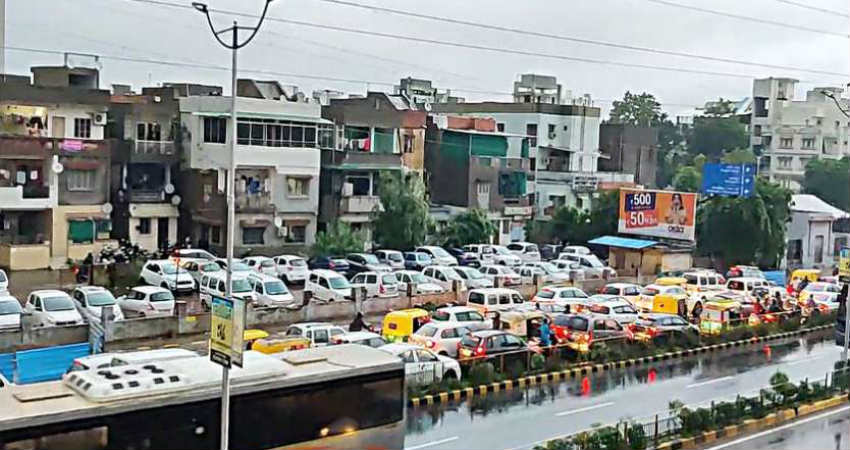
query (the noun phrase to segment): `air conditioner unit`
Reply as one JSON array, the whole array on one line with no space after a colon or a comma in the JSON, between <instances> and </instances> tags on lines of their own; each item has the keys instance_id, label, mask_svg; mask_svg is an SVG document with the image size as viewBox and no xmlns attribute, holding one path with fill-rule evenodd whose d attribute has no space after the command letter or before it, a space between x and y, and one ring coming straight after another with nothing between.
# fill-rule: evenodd
<instances>
[{"instance_id":1,"label":"air conditioner unit","mask_svg":"<svg viewBox=\"0 0 850 450\"><path fill-rule=\"evenodd\" d=\"M549 139L555 139L557 135L556 134L555 132L550 132L548 135Z\"/></svg>"},{"instance_id":2,"label":"air conditioner unit","mask_svg":"<svg viewBox=\"0 0 850 450\"><path fill-rule=\"evenodd\" d=\"M94 125L103 126L107 125L107 114L104 112L99 112L97 113L93 113L91 114L92 120Z\"/></svg>"},{"instance_id":3,"label":"air conditioner unit","mask_svg":"<svg viewBox=\"0 0 850 450\"><path fill-rule=\"evenodd\" d=\"M288 227L286 226L282 226L277 228L277 233L278 237L284 238L288 236Z\"/></svg>"},{"instance_id":4,"label":"air conditioner unit","mask_svg":"<svg viewBox=\"0 0 850 450\"><path fill-rule=\"evenodd\" d=\"M353 194L353 184L351 183L344 183L342 189L342 196L345 197L351 197Z\"/></svg>"}]
</instances>

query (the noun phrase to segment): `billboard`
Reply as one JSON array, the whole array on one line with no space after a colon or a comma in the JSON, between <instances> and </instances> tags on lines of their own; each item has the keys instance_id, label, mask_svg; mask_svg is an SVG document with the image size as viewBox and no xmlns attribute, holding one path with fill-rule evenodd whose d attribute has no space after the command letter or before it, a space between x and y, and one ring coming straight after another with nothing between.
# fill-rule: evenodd
<instances>
[{"instance_id":1,"label":"billboard","mask_svg":"<svg viewBox=\"0 0 850 450\"><path fill-rule=\"evenodd\" d=\"M692 241L695 239L695 220L697 197L695 193L647 190L620 189L619 221L618 228L619 233Z\"/></svg>"},{"instance_id":2,"label":"billboard","mask_svg":"<svg viewBox=\"0 0 850 450\"><path fill-rule=\"evenodd\" d=\"M839 277L840 281L845 282L850 281L850 248L846 247L842 247L840 250L839 259Z\"/></svg>"},{"instance_id":3,"label":"billboard","mask_svg":"<svg viewBox=\"0 0 850 450\"><path fill-rule=\"evenodd\" d=\"M232 365L242 367L242 359L244 346L243 342L246 310L244 301L240 299L230 300L213 295L211 313L210 348L210 360L228 368Z\"/></svg>"}]
</instances>

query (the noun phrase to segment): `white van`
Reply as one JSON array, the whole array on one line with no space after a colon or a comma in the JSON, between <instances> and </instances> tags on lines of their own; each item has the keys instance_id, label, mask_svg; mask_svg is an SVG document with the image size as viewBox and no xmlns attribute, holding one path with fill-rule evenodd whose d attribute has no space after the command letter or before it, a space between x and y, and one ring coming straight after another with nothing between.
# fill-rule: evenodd
<instances>
[{"instance_id":1,"label":"white van","mask_svg":"<svg viewBox=\"0 0 850 450\"><path fill-rule=\"evenodd\" d=\"M541 257L539 249L536 244L525 242L514 242L508 245L507 244L507 249L516 255L519 256L522 261L526 263L531 262L537 262L541 261Z\"/></svg>"},{"instance_id":2,"label":"white van","mask_svg":"<svg viewBox=\"0 0 850 450\"><path fill-rule=\"evenodd\" d=\"M525 301L521 294L515 290L502 288L489 288L485 289L474 289L470 291L467 300L467 306L475 309L486 316L497 311L501 312L516 308L521 308L525 306Z\"/></svg>"},{"instance_id":3,"label":"white van","mask_svg":"<svg viewBox=\"0 0 850 450\"><path fill-rule=\"evenodd\" d=\"M247 278L253 290L256 304L262 306L288 306L295 304L295 298L283 282L278 278L274 276L257 273L255 274L250 274Z\"/></svg>"},{"instance_id":4,"label":"white van","mask_svg":"<svg viewBox=\"0 0 850 450\"><path fill-rule=\"evenodd\" d=\"M487 244L469 244L471 245L466 245L462 248L464 252L476 254L481 264L489 264L493 263L495 252L491 245Z\"/></svg>"},{"instance_id":5,"label":"white van","mask_svg":"<svg viewBox=\"0 0 850 450\"><path fill-rule=\"evenodd\" d=\"M334 301L353 300L352 286L346 278L340 274L334 271L325 269L318 269L309 272L304 288L304 292L311 292L314 299L325 301Z\"/></svg>"},{"instance_id":6,"label":"white van","mask_svg":"<svg viewBox=\"0 0 850 450\"><path fill-rule=\"evenodd\" d=\"M207 309L211 308L212 300L212 296L226 298L226 272L222 271L208 274L202 276L199 291L199 296L202 306ZM233 297L249 302L253 301L256 299L252 292L252 288L247 279L247 274L232 273L232 291Z\"/></svg>"}]
</instances>

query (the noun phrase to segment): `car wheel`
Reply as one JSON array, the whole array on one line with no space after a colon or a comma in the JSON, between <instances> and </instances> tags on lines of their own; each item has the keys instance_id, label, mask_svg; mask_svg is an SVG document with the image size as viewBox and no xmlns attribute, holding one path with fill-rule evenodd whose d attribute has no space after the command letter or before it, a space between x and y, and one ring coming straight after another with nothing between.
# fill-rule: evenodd
<instances>
[{"instance_id":1,"label":"car wheel","mask_svg":"<svg viewBox=\"0 0 850 450\"><path fill-rule=\"evenodd\" d=\"M443 374L443 380L456 380L459 378L458 377L454 370L449 370Z\"/></svg>"},{"instance_id":2,"label":"car wheel","mask_svg":"<svg viewBox=\"0 0 850 450\"><path fill-rule=\"evenodd\" d=\"M148 284L144 278L142 277L140 277L138 281L139 284L142 285L146 285Z\"/></svg>"}]
</instances>

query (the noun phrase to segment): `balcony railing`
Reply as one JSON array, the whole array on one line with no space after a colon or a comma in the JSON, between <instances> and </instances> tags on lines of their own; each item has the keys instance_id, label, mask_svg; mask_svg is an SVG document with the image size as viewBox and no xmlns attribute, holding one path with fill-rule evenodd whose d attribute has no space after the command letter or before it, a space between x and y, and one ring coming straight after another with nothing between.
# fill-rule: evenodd
<instances>
[{"instance_id":1,"label":"balcony railing","mask_svg":"<svg viewBox=\"0 0 850 450\"><path fill-rule=\"evenodd\" d=\"M163 195L161 189L131 189L128 194L130 202L135 203L155 203L163 201Z\"/></svg>"},{"instance_id":2,"label":"balcony railing","mask_svg":"<svg viewBox=\"0 0 850 450\"><path fill-rule=\"evenodd\" d=\"M235 199L237 211L243 212L266 213L274 213L274 206L270 195L237 195Z\"/></svg>"},{"instance_id":3,"label":"balcony railing","mask_svg":"<svg viewBox=\"0 0 850 450\"><path fill-rule=\"evenodd\" d=\"M158 155L169 156L174 155L175 148L172 141L140 141L135 141L134 153L138 155Z\"/></svg>"},{"instance_id":4,"label":"balcony railing","mask_svg":"<svg viewBox=\"0 0 850 450\"><path fill-rule=\"evenodd\" d=\"M341 203L341 212L344 214L367 214L372 212L377 207L380 205L380 198L376 196L353 196L351 197L343 197Z\"/></svg>"}]
</instances>

